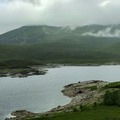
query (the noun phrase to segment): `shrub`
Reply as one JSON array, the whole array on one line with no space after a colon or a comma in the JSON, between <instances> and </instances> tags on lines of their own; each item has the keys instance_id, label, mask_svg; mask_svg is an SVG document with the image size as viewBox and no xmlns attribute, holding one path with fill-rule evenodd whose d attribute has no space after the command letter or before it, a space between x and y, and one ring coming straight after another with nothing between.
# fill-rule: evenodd
<instances>
[{"instance_id":1,"label":"shrub","mask_svg":"<svg viewBox=\"0 0 120 120\"><path fill-rule=\"evenodd\" d=\"M105 86L105 88L120 88L120 82L112 82L114 83L110 83Z\"/></svg>"},{"instance_id":2,"label":"shrub","mask_svg":"<svg viewBox=\"0 0 120 120\"><path fill-rule=\"evenodd\" d=\"M111 92L110 91L106 91L106 93L104 95L104 104L107 105L115 105L120 106L120 91L118 90Z\"/></svg>"},{"instance_id":3,"label":"shrub","mask_svg":"<svg viewBox=\"0 0 120 120\"><path fill-rule=\"evenodd\" d=\"M79 107L80 111L87 111L91 110L91 106L86 105L82 105L82 103Z\"/></svg>"},{"instance_id":4,"label":"shrub","mask_svg":"<svg viewBox=\"0 0 120 120\"><path fill-rule=\"evenodd\" d=\"M72 108L73 112L78 112L78 109L75 107Z\"/></svg>"}]
</instances>

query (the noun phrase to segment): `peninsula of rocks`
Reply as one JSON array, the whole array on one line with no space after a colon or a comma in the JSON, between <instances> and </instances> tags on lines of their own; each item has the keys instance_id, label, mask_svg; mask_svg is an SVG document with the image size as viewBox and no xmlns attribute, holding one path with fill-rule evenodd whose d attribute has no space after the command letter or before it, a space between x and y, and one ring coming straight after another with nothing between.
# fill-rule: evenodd
<instances>
[{"instance_id":1,"label":"peninsula of rocks","mask_svg":"<svg viewBox=\"0 0 120 120\"><path fill-rule=\"evenodd\" d=\"M10 114L15 117L7 118L5 119L7 120L21 120L27 118L31 119L36 118L40 118L42 116L46 116L54 114L52 113L64 112L68 112L73 111L73 108L76 108L80 106L81 105L87 105L98 104L102 102L103 100L103 96L108 89L104 89L105 86L109 84L108 82L100 80L93 80L89 81L81 82L71 84L64 86L64 90L63 88L62 93L66 96L71 98L71 102L66 105L63 106L59 106L55 108L51 109L51 110L44 113L34 113L23 110L15 111Z\"/></svg>"}]
</instances>

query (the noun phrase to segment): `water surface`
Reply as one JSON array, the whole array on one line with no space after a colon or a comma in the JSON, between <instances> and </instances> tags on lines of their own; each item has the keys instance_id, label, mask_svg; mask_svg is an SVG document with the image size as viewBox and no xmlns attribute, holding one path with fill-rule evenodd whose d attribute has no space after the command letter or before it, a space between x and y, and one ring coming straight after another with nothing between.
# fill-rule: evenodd
<instances>
[{"instance_id":1,"label":"water surface","mask_svg":"<svg viewBox=\"0 0 120 120\"><path fill-rule=\"evenodd\" d=\"M67 104L70 100L70 99L62 95L61 90L62 90L64 85L81 81L92 80L96 80L115 81L119 81L120 79L120 66L118 65L116 66L93 66L88 67L80 66L67 66L59 68L52 68L48 69L48 73L46 75L32 76L25 78L12 78L8 77L4 78L0 78L0 120L3 120L7 115L13 111L18 110L24 109L27 110L34 112L43 112L49 110L54 107L58 107L56 106L61 105Z\"/></svg>"}]
</instances>

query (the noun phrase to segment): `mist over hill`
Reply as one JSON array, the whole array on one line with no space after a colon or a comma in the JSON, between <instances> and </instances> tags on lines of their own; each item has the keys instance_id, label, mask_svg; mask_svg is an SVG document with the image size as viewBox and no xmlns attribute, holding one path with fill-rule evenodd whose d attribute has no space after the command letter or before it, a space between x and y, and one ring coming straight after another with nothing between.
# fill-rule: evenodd
<instances>
[{"instance_id":1,"label":"mist over hill","mask_svg":"<svg viewBox=\"0 0 120 120\"><path fill-rule=\"evenodd\" d=\"M112 38L120 38L120 25L105 25L107 26L99 25L87 25L79 27L69 27L71 26L60 27L52 26L43 25L39 26L24 26L20 28L14 30L1 35L0 36L0 44L31 44L36 43L47 42L56 41L62 39L73 39L77 38L78 39L83 39L83 37L100 37L107 38L105 37Z\"/></svg>"},{"instance_id":2,"label":"mist over hill","mask_svg":"<svg viewBox=\"0 0 120 120\"><path fill-rule=\"evenodd\" d=\"M3 61L15 59L21 59L44 62L49 63L53 62L60 63L77 63L94 62L92 63L101 62L119 62L120 58L120 25L87 25L79 27L72 27L68 26L62 27L52 26L42 25L40 26L24 26L20 28L10 31L1 35L0 36L0 61Z\"/></svg>"}]
</instances>

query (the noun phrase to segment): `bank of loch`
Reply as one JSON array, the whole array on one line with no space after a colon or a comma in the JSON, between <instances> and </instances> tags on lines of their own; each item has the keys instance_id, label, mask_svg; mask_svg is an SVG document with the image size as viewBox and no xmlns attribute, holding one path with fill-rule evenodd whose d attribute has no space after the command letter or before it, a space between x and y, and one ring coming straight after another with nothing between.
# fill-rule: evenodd
<instances>
[{"instance_id":1,"label":"bank of loch","mask_svg":"<svg viewBox=\"0 0 120 120\"><path fill-rule=\"evenodd\" d=\"M115 118L115 120L119 120L120 118L120 114L119 116L118 112L120 109L119 107L115 106L110 106L112 105L117 105L119 106L119 103L117 102L112 103L112 104L109 102L108 101L118 101L120 93L119 91L120 87L120 82L109 83L105 81L99 80L92 80L90 81L81 82L70 84L65 86L63 90L62 89L63 94L71 98L72 99L70 103L64 106L58 106L57 108L53 108L53 109L47 112L43 113L34 113L23 110L18 111L14 111L12 114L12 116L16 116L17 117L6 118L6 120L28 120L26 119L35 120L49 120L47 119L54 120L64 120L62 119L69 120L73 120L83 118L82 120L87 120L89 119L85 116L88 115L89 115L91 120L98 117L98 120L113 120L113 118ZM105 97L108 96L106 95L113 96L113 94L117 94L116 95L114 100L112 99L114 98L110 97L106 99ZM105 114L105 112L109 112L110 113L111 111L110 117L107 113ZM107 105L111 105L109 106L105 106ZM103 117L100 116L104 115ZM73 119L72 117L73 115ZM115 117L113 116L117 116Z\"/></svg>"}]
</instances>

